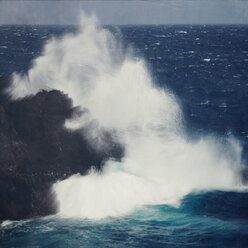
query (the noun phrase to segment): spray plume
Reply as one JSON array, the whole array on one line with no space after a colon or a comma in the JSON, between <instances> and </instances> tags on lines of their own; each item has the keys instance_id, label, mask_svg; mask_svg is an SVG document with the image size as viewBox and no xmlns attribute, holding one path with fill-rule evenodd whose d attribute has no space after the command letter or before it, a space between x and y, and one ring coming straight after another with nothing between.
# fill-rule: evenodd
<instances>
[{"instance_id":1,"label":"spray plume","mask_svg":"<svg viewBox=\"0 0 248 248\"><path fill-rule=\"evenodd\" d=\"M82 111L81 115L66 122L66 128L77 129L83 128L87 130L87 136L92 145L99 149L106 149L107 144L101 139L102 130L112 132L114 140L120 142L125 148L125 155L121 161L110 160L106 161L102 172L91 171L85 176L75 175L63 181L57 182L54 187L59 205L58 211L62 216L98 219L110 216L121 216L144 204L167 204L178 205L182 197L195 190L210 190L219 189L226 190L237 189L240 184L237 174L242 169L241 158L241 148L233 138L224 143L213 137L204 137L195 142L189 142L182 125L182 114L175 97L164 89L160 89L155 86L143 60L135 58L130 54L123 51L120 44L108 30L102 28L95 17L88 17L82 16L79 31L75 34L67 34L60 38L54 38L48 41L44 48L43 55L34 60L32 67L25 76L14 74L12 86L8 90L13 99L21 98L38 92L43 89L47 90L56 89L68 94L72 98L74 106L79 106Z\"/></svg>"}]
</instances>

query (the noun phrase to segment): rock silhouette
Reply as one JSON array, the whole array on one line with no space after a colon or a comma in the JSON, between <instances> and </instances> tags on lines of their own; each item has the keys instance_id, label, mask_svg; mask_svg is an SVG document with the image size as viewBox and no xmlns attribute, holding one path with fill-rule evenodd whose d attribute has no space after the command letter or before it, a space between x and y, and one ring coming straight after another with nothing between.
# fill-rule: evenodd
<instances>
[{"instance_id":1,"label":"rock silhouette","mask_svg":"<svg viewBox=\"0 0 248 248\"><path fill-rule=\"evenodd\" d=\"M89 144L86 138L82 134L84 130L72 131L64 128L64 124L65 120L71 117L78 109L72 107L71 99L66 95L56 90L49 91L43 91L33 96L15 101L11 101L5 91L9 84L9 79L1 76L0 81L0 220L5 220L7 219L16 220L52 214L56 213L56 206L55 197L51 189L52 184L59 180L64 179L76 173L85 174L92 166L100 170L104 161L110 157L118 159L122 157L124 151L121 145L114 143L111 139L111 135L106 132L106 139L108 139L109 145L108 151L96 151L93 146Z\"/></svg>"}]
</instances>

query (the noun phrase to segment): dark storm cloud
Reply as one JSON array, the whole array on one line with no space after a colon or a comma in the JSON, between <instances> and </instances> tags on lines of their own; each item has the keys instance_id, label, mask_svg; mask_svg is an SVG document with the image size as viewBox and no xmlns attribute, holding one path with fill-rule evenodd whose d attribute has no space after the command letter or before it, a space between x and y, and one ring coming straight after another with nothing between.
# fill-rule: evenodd
<instances>
[{"instance_id":1,"label":"dark storm cloud","mask_svg":"<svg viewBox=\"0 0 248 248\"><path fill-rule=\"evenodd\" d=\"M88 13L95 13L103 24L109 24L209 24L216 24L220 23L227 24L248 24L248 1L236 0L163 0L131 1L43 1L10 1L0 1L0 24L74 24L78 23L80 12L82 10Z\"/></svg>"}]
</instances>

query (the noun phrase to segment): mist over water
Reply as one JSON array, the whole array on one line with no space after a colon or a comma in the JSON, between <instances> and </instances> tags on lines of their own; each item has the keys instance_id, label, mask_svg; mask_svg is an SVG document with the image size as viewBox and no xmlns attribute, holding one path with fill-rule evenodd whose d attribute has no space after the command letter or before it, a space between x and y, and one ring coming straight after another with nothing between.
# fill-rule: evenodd
<instances>
[{"instance_id":1,"label":"mist over water","mask_svg":"<svg viewBox=\"0 0 248 248\"><path fill-rule=\"evenodd\" d=\"M57 182L54 187L59 205L58 211L62 216L98 219L110 216L119 216L127 213L142 205L151 204L170 204L176 206L180 203L180 199L192 191L201 190L237 190L241 184L239 174L243 167L241 160L241 148L235 138L228 138L224 141L214 137L201 137L196 141L191 141L184 129L181 110L174 95L165 89L158 88L152 78L143 59L138 59L123 49L110 31L102 28L95 17L88 17L82 16L79 31L75 34L68 34L60 38L53 38L46 44L42 55L33 61L33 65L27 75L14 74L12 86L8 90L13 99L21 98L38 92L43 89L47 90L54 89L61 90L72 98L74 106L80 106L81 114L66 122L65 126L70 129L84 129L90 144L98 150L107 149L108 144L101 138L103 130L113 133L113 140L122 144L125 149L125 155L120 162L112 159L106 161L102 172L98 172L93 169L85 176L75 175L63 181Z\"/></svg>"}]
</instances>

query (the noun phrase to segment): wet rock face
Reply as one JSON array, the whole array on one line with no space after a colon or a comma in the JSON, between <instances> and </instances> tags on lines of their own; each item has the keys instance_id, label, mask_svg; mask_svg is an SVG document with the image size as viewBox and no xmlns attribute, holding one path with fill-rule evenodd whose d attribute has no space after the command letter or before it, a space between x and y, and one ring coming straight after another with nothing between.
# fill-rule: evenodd
<instances>
[{"instance_id":1,"label":"wet rock face","mask_svg":"<svg viewBox=\"0 0 248 248\"><path fill-rule=\"evenodd\" d=\"M56 212L56 205L51 188L52 184L58 180L64 179L76 173L85 174L92 165L100 170L104 161L110 157L121 158L123 154L123 150L120 145L112 143L111 148L106 152L98 152L89 144L82 134L82 130L73 132L64 128L64 123L66 119L71 117L75 110L72 106L72 102L67 95L55 90L49 92L45 91L40 92L34 96L12 102L4 92L9 83L7 78L0 78L0 220L11 219L21 219L52 214Z\"/></svg>"}]
</instances>

